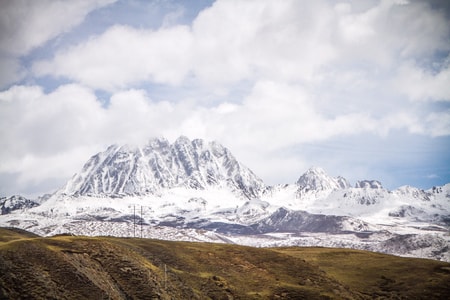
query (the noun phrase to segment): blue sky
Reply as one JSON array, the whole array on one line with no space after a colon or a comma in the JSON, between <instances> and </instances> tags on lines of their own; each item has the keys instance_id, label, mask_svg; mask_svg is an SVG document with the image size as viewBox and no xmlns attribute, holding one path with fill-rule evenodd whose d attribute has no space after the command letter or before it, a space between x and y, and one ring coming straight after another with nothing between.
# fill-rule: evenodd
<instances>
[{"instance_id":1,"label":"blue sky","mask_svg":"<svg viewBox=\"0 0 450 300\"><path fill-rule=\"evenodd\" d=\"M33 197L59 189L94 154L114 143L144 144L149 138L163 136L172 141L181 135L218 141L229 148L241 162L248 166L268 184L292 183L311 166L321 166L332 176L340 175L354 182L363 179L379 179L389 190L408 184L425 189L450 182L450 26L448 1L369 0L365 1L232 1L174 1L168 0L146 1L40 1L2 1L0 11L0 196L18 194Z\"/></svg>"}]
</instances>

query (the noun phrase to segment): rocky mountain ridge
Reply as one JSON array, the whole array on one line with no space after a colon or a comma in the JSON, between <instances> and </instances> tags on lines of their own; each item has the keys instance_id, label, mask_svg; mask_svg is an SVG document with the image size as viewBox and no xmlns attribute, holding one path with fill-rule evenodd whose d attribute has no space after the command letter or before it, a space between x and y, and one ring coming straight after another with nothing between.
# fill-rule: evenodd
<instances>
[{"instance_id":1,"label":"rocky mountain ridge","mask_svg":"<svg viewBox=\"0 0 450 300\"><path fill-rule=\"evenodd\" d=\"M81 172L75 175L67 184L63 190L63 194L76 196L97 195L133 195L156 194L162 189L181 187L196 189L204 189L217 186L225 186L242 196L248 198L255 198L261 193L264 187L262 180L255 175L252 171L238 162L228 149L216 142L207 143L199 139L191 141L185 137L180 137L172 145L164 138L151 139L146 146L142 147L119 146L115 145L111 146L105 151L94 155L84 166Z\"/></svg>"},{"instance_id":2,"label":"rocky mountain ridge","mask_svg":"<svg viewBox=\"0 0 450 300\"><path fill-rule=\"evenodd\" d=\"M450 260L450 238L448 234L450 222L450 184L425 191L407 186L391 191L386 189L376 180L359 180L354 187L343 177L331 177L322 168L313 167L308 170L293 184L266 186L252 171L236 160L229 150L216 142L208 142L180 137L172 144L162 138L150 140L145 147L119 146L115 145L91 157L80 172L76 175L60 190L35 202L24 198L4 198L0 205L4 214L0 217L0 226L13 226L23 228L42 235L49 235L67 232L79 234L96 235L100 234L125 236L136 235L136 224L147 228L147 236L168 239L194 238L205 241L216 240L257 246L318 245L348 247L408 255ZM392 246L397 240L411 244L407 247ZM149 229L156 226L164 229L159 233ZM408 238L400 238L407 233Z\"/></svg>"},{"instance_id":3,"label":"rocky mountain ridge","mask_svg":"<svg viewBox=\"0 0 450 300\"><path fill-rule=\"evenodd\" d=\"M38 206L39 204L38 202L31 200L19 195L14 195L10 197L1 197L0 200L0 209L1 215L5 215L17 210L22 210Z\"/></svg>"}]
</instances>

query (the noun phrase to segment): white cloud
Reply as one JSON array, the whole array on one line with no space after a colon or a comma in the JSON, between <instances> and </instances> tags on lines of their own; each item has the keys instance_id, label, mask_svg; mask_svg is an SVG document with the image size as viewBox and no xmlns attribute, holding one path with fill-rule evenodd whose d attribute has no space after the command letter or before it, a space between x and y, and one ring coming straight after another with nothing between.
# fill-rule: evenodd
<instances>
[{"instance_id":1,"label":"white cloud","mask_svg":"<svg viewBox=\"0 0 450 300\"><path fill-rule=\"evenodd\" d=\"M339 57L354 62L361 62L373 65L379 68L396 68L399 61L418 58L435 54L436 51L450 51L450 46L448 42L449 28L449 22L443 13L432 9L427 3L421 2L401 3L389 0L376 2L377 4L362 11L353 10L359 4L355 1L346 5L346 9L337 9L339 13L336 33L340 38L335 42L340 43L339 50L341 51Z\"/></svg>"},{"instance_id":2,"label":"white cloud","mask_svg":"<svg viewBox=\"0 0 450 300\"><path fill-rule=\"evenodd\" d=\"M89 156L113 143L127 143L142 144L150 137L163 136L173 140L180 135L219 141L231 149L238 158L271 183L281 176L273 168L276 164L280 170L292 170L284 174L283 178L298 176L298 169L307 167L311 164L298 157L280 155L284 150L306 143L324 142L329 139L373 133L386 136L391 130L406 129L412 132L429 132L433 135L450 134L448 121L450 117L448 113L430 114L424 122L407 113L393 112L381 118L375 118L366 113L350 113L337 116L325 116L316 111L314 99L300 86L277 83L269 81L262 81L257 83L241 104L222 103L212 106L202 106L195 102L183 101L172 103L163 101L155 102L142 90L125 90L113 94L107 107L103 107L90 89L74 84L64 85L49 93L45 93L39 86L14 86L0 93L0 157L0 173L19 173L20 189L54 178L69 177L80 169Z\"/></svg>"},{"instance_id":3,"label":"white cloud","mask_svg":"<svg viewBox=\"0 0 450 300\"><path fill-rule=\"evenodd\" d=\"M423 70L410 62L406 62L398 69L398 77L395 83L398 87L398 90L409 97L412 101L450 101L450 66L448 63L440 70L436 73L434 73L430 70ZM450 60L450 56L449 58L446 60Z\"/></svg>"},{"instance_id":4,"label":"white cloud","mask_svg":"<svg viewBox=\"0 0 450 300\"><path fill-rule=\"evenodd\" d=\"M49 40L81 23L86 15L91 11L105 5L110 4L116 0L100 0L92 1L88 0L66 1L58 1L46 0L34 1L19 0L15 1L5 1L1 3L0 18L0 45L1 52L20 55L24 55L34 48L39 47Z\"/></svg>"},{"instance_id":5,"label":"white cloud","mask_svg":"<svg viewBox=\"0 0 450 300\"><path fill-rule=\"evenodd\" d=\"M102 113L100 104L89 90L76 85L62 86L50 94L45 94L40 87L34 86L29 87L21 86L15 86L0 94L0 112L2 116L1 125L3 138L0 143L0 155L3 159L2 164L13 160L7 159L11 156L24 155L29 152L44 156L61 152L94 139L90 130L91 125L101 121Z\"/></svg>"},{"instance_id":6,"label":"white cloud","mask_svg":"<svg viewBox=\"0 0 450 300\"><path fill-rule=\"evenodd\" d=\"M21 190L26 190L30 186L43 186L44 183L50 181L55 181L61 184L61 186L52 186L51 189L59 188L75 173L73 170L80 170L89 157L99 150L95 147L85 146L80 145L71 149L67 149L66 151L54 154L50 156L43 156L32 153L27 154L19 160L15 161L14 167L10 169L19 174L17 180L17 186L8 188L18 188ZM41 189L37 190L40 194L48 192L52 192L52 190Z\"/></svg>"},{"instance_id":7,"label":"white cloud","mask_svg":"<svg viewBox=\"0 0 450 300\"><path fill-rule=\"evenodd\" d=\"M69 31L76 26L80 24L88 13L96 9L114 2L116 0L100 0L92 1L88 0L66 1L60 1L44 0L36 1L19 0L15 1L2 1L0 5L0 68L1 72L0 77L0 88L22 79L25 75L24 71L19 65L18 58L27 54L32 50L42 45L61 34Z\"/></svg>"},{"instance_id":8,"label":"white cloud","mask_svg":"<svg viewBox=\"0 0 450 300\"><path fill-rule=\"evenodd\" d=\"M62 85L50 93L43 92L42 88L37 86L14 86L0 93L0 146L0 173L20 174L17 190L25 190L28 185L32 186L54 178L68 178L80 169L83 163L96 152L104 150L108 145L116 143L143 143L151 137L164 135L175 131L179 136L182 123L186 121L185 105L174 108L172 104L165 102L152 102L144 92L139 90L129 90L118 92L112 96L108 107L102 107L92 90L76 84Z\"/></svg>"},{"instance_id":9,"label":"white cloud","mask_svg":"<svg viewBox=\"0 0 450 300\"><path fill-rule=\"evenodd\" d=\"M434 174L430 174L426 176L426 178L431 179L440 178L438 175Z\"/></svg>"},{"instance_id":10,"label":"white cloud","mask_svg":"<svg viewBox=\"0 0 450 300\"><path fill-rule=\"evenodd\" d=\"M51 60L39 61L33 65L34 74L64 77L74 80L94 88L113 91L150 81L175 86L186 84L202 85L214 90L229 89L241 81L249 82L263 80L300 83L310 87L329 85L341 90L349 87L340 78L355 78L362 90L380 80L402 82L411 78L407 70L403 70L405 63L416 60L422 64L422 58L450 49L448 41L450 24L443 14L431 9L427 4L415 2L409 4L392 1L382 1L372 6L363 6L359 2L331 5L327 2L267 1L216 1L213 6L202 11L190 26L164 26L158 30L138 29L121 25L112 27L100 35L66 49L60 49ZM435 93L447 94L443 85L448 76L443 72L434 87ZM428 72L423 68L416 68L416 73Z\"/></svg>"},{"instance_id":11,"label":"white cloud","mask_svg":"<svg viewBox=\"0 0 450 300\"><path fill-rule=\"evenodd\" d=\"M20 80L25 77L25 71L21 65L19 59L6 55L4 56L0 56L0 87L3 87Z\"/></svg>"},{"instance_id":12,"label":"white cloud","mask_svg":"<svg viewBox=\"0 0 450 300\"><path fill-rule=\"evenodd\" d=\"M435 137L440 136L450 136L450 110L446 110L448 111L437 112L431 113L427 116L425 121L427 124L429 129L428 130L431 135Z\"/></svg>"},{"instance_id":13,"label":"white cloud","mask_svg":"<svg viewBox=\"0 0 450 300\"><path fill-rule=\"evenodd\" d=\"M186 26L177 26L157 31L147 30L140 30L125 26L118 25L109 29L103 34L69 49L58 53L52 61L42 61L35 64L33 69L37 75L65 76L80 82L88 86L105 90L117 90L131 84L147 80L160 83L173 84L179 83L186 75L188 70L187 66L190 56L191 37Z\"/></svg>"},{"instance_id":14,"label":"white cloud","mask_svg":"<svg viewBox=\"0 0 450 300\"><path fill-rule=\"evenodd\" d=\"M232 150L238 158L271 183L284 174L282 181L290 181L311 164L292 152L296 147L362 135L388 137L394 132L433 136L450 136L449 111L438 112L428 103L450 100L448 63L440 55L449 51L450 25L444 15L422 2L386 1L351 1L337 4L326 1L228 1L218 1L202 11L191 25L173 25L180 16L180 10L167 17L162 27L156 30L118 25L69 47L58 49L51 59L32 61L35 76L60 77L76 83L61 86L50 92L39 86L14 86L0 93L0 172L14 172L20 174L22 188L37 181L60 176L69 176L92 154L113 143L140 143L153 136L164 136L172 140L182 134L221 142ZM28 51L74 26L93 8L80 5L78 17L72 17L57 30L44 30L34 39L27 39L30 29L22 34L19 26L16 43ZM94 94L98 90L111 92L110 98L103 107ZM169 90L164 96L153 100L153 92L160 87ZM20 75L21 65L9 64L10 71ZM364 165L354 169L360 174L368 167ZM328 157L328 163L332 166L334 157ZM17 56L25 52L13 52Z\"/></svg>"}]
</instances>

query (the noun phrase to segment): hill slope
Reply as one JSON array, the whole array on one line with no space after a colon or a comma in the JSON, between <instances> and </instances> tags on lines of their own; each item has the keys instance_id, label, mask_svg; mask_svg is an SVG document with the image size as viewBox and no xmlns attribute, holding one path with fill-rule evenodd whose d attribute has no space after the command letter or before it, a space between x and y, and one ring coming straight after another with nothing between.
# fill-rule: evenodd
<instances>
[{"instance_id":1,"label":"hill slope","mask_svg":"<svg viewBox=\"0 0 450 300\"><path fill-rule=\"evenodd\" d=\"M41 238L8 229L0 229L0 236L10 237L0 241L0 299L18 298L89 299L274 299L370 299L375 297L386 298L414 298L441 299L450 297L450 264L436 261L403 258L352 250L317 248L297 248L263 249L224 244L173 242L156 240L112 238L107 237L95 238L64 236Z\"/></svg>"}]
</instances>

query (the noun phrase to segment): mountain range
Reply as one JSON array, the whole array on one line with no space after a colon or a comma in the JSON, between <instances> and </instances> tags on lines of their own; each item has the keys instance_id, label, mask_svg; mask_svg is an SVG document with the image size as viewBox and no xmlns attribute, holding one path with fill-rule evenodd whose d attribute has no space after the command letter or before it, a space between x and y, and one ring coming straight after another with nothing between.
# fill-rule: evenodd
<instances>
[{"instance_id":1,"label":"mountain range","mask_svg":"<svg viewBox=\"0 0 450 300\"><path fill-rule=\"evenodd\" d=\"M54 193L32 200L17 196L0 198L0 226L18 227L42 235L69 233L83 235L137 236L176 240L194 240L233 243L256 246L328 246L356 248L408 256L415 256L450 261L450 184L426 190L405 186L392 191L385 189L378 180L360 180L353 186L344 177L331 177L322 168L312 167L300 176L296 183L272 186L265 185L263 181L234 157L230 150L218 143L181 137L172 143L163 138L151 139L145 146L113 145L90 158L79 173L75 174L66 185Z\"/></svg>"}]
</instances>

